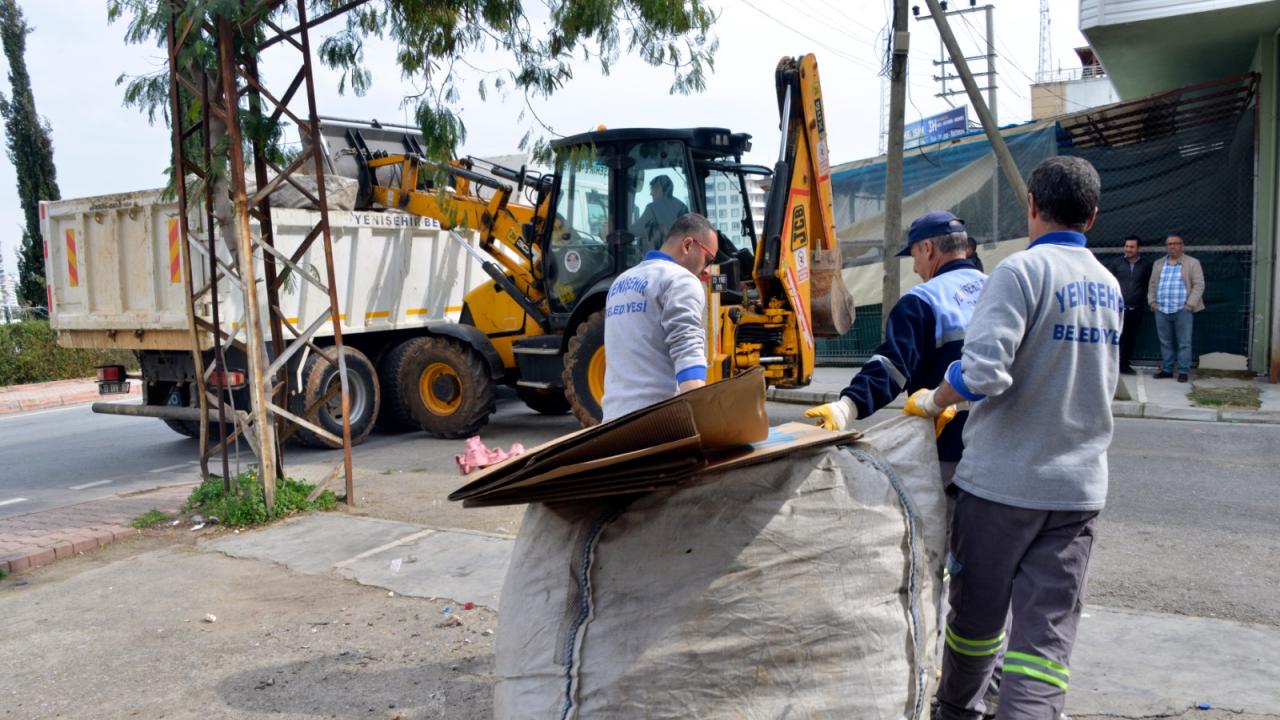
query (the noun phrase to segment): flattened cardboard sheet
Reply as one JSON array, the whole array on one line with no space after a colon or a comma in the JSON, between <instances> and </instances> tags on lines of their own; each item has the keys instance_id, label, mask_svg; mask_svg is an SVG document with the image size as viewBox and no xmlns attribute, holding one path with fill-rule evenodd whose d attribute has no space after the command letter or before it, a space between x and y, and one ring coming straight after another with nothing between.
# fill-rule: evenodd
<instances>
[{"instance_id":1,"label":"flattened cardboard sheet","mask_svg":"<svg viewBox=\"0 0 1280 720\"><path fill-rule=\"evenodd\" d=\"M472 480L449 496L451 500L461 500L468 507L576 500L637 493L674 485L707 471L731 469L765 461L802 449L851 441L860 435L856 432L835 433L801 423L790 423L770 429L764 407L764 373L760 367L746 373L675 397L610 422L572 433L537 447L526 454L482 470Z\"/></svg>"}]
</instances>

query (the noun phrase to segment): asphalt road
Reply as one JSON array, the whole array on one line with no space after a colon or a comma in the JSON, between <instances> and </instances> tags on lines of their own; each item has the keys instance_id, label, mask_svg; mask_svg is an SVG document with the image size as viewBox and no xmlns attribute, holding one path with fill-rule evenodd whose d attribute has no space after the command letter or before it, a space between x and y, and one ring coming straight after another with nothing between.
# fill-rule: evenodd
<instances>
[{"instance_id":1,"label":"asphalt road","mask_svg":"<svg viewBox=\"0 0 1280 720\"><path fill-rule=\"evenodd\" d=\"M156 419L96 415L85 405L0 416L0 518L72 504L104 496L192 479L196 465L194 443L171 431Z\"/></svg>"},{"instance_id":2,"label":"asphalt road","mask_svg":"<svg viewBox=\"0 0 1280 720\"><path fill-rule=\"evenodd\" d=\"M1276 528L1276 508L1280 507L1280 426L1118 419L1110 456L1111 478L1108 506L1100 518L1099 540L1091 570L1090 602L1105 605L1280 625L1280 532ZM97 497L196 479L195 442L175 434L157 420L96 415L84 406L0 417L0 517L79 502ZM355 450L358 498L381 516L426 524L512 532L519 522L520 508L471 510L461 513L443 497L459 483L452 456L462 450L461 440L436 440L417 432L400 435L375 434ZM488 445L538 444L577 428L572 418L538 416L507 396L482 434ZM338 453L288 446L286 464L291 475L318 480L341 459ZM771 403L768 409L772 424L803 419L804 406ZM889 409L859 424L866 426L897 413ZM253 460L246 448L240 461Z\"/></svg>"}]
</instances>

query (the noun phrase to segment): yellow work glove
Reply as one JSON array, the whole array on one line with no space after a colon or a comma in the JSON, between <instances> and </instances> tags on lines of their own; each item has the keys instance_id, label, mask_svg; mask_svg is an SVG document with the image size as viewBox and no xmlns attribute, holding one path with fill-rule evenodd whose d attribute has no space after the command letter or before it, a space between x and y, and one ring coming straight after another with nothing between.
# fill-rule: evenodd
<instances>
[{"instance_id":1,"label":"yellow work glove","mask_svg":"<svg viewBox=\"0 0 1280 720\"><path fill-rule=\"evenodd\" d=\"M958 413L956 406L938 407L934 402L934 396L935 390L929 389L921 389L910 395L903 409L904 415L932 418L935 422L935 436L940 436L944 428Z\"/></svg>"},{"instance_id":2,"label":"yellow work glove","mask_svg":"<svg viewBox=\"0 0 1280 720\"><path fill-rule=\"evenodd\" d=\"M816 424L828 430L841 431L847 429L851 422L857 418L857 407L848 397L841 397L839 400L811 408L805 411L805 416L817 420Z\"/></svg>"}]
</instances>

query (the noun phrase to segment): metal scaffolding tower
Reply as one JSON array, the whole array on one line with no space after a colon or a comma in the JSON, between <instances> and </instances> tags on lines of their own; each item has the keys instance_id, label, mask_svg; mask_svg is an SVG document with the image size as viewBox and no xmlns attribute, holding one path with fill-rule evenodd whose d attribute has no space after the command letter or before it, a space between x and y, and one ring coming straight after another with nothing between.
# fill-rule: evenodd
<instances>
[{"instance_id":1,"label":"metal scaffolding tower","mask_svg":"<svg viewBox=\"0 0 1280 720\"><path fill-rule=\"evenodd\" d=\"M1041 0L1039 14L1039 51L1037 71L1037 83L1047 76L1050 70L1052 52L1050 28L1051 24L1049 4L1049 0Z\"/></svg>"},{"instance_id":2,"label":"metal scaffolding tower","mask_svg":"<svg viewBox=\"0 0 1280 720\"><path fill-rule=\"evenodd\" d=\"M261 0L248 16L235 19L207 10L207 3L167 0L171 12L167 37L173 153L182 247L181 257L188 298L187 310L194 362L202 474L208 478L210 457L221 455L223 476L231 482L227 451L243 436L256 455L268 510L273 507L274 479L283 476L283 443L300 425L342 449L342 461L317 486L317 493L341 470L345 475L346 503L354 504L348 386L333 261L333 253L311 62L310 29L338 12L308 21L306 0L297 0L294 13L279 13L287 0ZM269 196L286 182L318 208L318 221L291 257L275 249ZM289 362L304 347L338 366L339 384L299 414L288 410ZM328 298L328 311L300 330L281 313L278 290L288 278L312 284ZM275 45L297 51L297 69L283 94L268 90L258 73L258 53ZM250 407L235 408L227 391L234 373L227 363L228 350L245 355ZM285 126L295 126L304 142L300 153L283 167L272 159L271 142ZM341 438L313 422L317 408L336 399L341 402ZM323 278L303 269L299 262L317 240L323 246ZM241 293L240 316L227 323L221 294L233 291ZM311 340L328 322L333 324L333 345L322 349ZM246 148L250 153L255 182L251 193L246 176ZM276 23L284 16L298 23L287 30ZM314 188L298 181L305 175L314 176Z\"/></svg>"}]
</instances>

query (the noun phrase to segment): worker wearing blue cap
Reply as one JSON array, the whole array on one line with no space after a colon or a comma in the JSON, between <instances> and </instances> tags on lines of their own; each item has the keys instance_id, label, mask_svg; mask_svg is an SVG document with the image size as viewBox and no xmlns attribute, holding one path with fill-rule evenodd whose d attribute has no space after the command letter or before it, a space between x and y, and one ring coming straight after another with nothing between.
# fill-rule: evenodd
<instances>
[{"instance_id":1,"label":"worker wearing blue cap","mask_svg":"<svg viewBox=\"0 0 1280 720\"><path fill-rule=\"evenodd\" d=\"M835 402L808 409L805 416L818 419L823 427L834 430L845 430L854 419L865 418L886 405L905 390L910 394L939 385L949 364L961 357L964 334L987 277L967 257L968 237L964 222L948 211L932 211L918 218L910 225L907 240L896 256L913 258L913 271L926 282L911 288L889 311L884 340ZM949 481L963 450L962 431L966 412L949 411L938 423L938 449L944 483Z\"/></svg>"}]
</instances>

